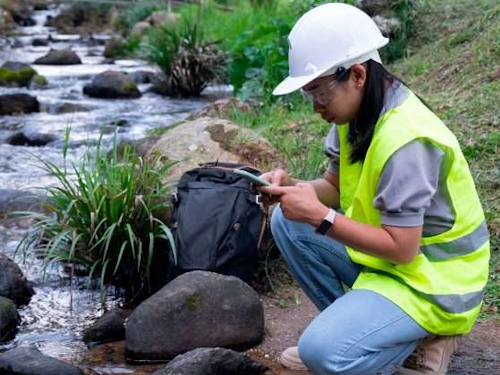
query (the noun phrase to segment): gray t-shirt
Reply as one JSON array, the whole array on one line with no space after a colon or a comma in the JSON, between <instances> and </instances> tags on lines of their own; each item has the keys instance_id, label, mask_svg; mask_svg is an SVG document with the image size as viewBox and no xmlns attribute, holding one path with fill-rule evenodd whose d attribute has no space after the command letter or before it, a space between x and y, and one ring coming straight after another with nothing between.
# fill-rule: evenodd
<instances>
[{"instance_id":1,"label":"gray t-shirt","mask_svg":"<svg viewBox=\"0 0 500 375\"><path fill-rule=\"evenodd\" d=\"M423 236L430 236L445 232L453 226L455 215L445 182L448 171L449 160L443 151L426 139L416 139L397 150L386 163L379 179L376 195L373 201L373 206L381 212L381 223L390 226L408 227L423 226ZM330 160L328 171L335 175L339 175L340 144L337 128L334 124L325 140L325 151ZM397 81L389 89L386 94L383 108L381 114L401 104L408 96L408 89Z\"/></svg>"}]
</instances>

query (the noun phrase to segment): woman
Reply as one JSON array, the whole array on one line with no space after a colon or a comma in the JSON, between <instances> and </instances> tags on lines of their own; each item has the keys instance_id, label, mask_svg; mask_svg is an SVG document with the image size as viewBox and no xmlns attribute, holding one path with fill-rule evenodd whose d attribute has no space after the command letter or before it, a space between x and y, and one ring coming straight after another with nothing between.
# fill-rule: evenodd
<instances>
[{"instance_id":1,"label":"woman","mask_svg":"<svg viewBox=\"0 0 500 375\"><path fill-rule=\"evenodd\" d=\"M302 16L291 31L289 56L290 74L273 92L279 96L300 89L312 100L314 110L333 125L325 144L331 162L323 178L305 183L292 178L283 169L265 173L262 177L274 185L259 189L281 203L272 214L272 233L295 278L321 312L302 334L297 347L287 349L281 356L282 365L294 369L308 369L316 375L339 374L446 374L450 356L456 348L456 337L471 330L479 311L488 275L489 237L482 209L466 162L456 139L446 126L399 80L384 69L377 50L388 43L371 19L356 7L337 3L319 6ZM400 366L419 344L423 355ZM345 293L343 285L350 287L351 291Z\"/></svg>"}]
</instances>

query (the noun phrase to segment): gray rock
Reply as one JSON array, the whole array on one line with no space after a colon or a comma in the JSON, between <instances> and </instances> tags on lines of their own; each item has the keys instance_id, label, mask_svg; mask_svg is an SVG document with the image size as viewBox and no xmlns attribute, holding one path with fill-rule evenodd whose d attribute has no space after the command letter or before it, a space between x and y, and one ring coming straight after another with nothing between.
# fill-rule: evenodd
<instances>
[{"instance_id":1,"label":"gray rock","mask_svg":"<svg viewBox=\"0 0 500 375\"><path fill-rule=\"evenodd\" d=\"M137 307L126 322L126 349L127 359L133 362L145 360L164 361L191 350L202 347L223 347L237 349L249 348L259 343L264 336L264 316L262 303L254 290L238 278L204 271L194 271L179 276Z\"/></svg>"},{"instance_id":2,"label":"gray rock","mask_svg":"<svg viewBox=\"0 0 500 375\"><path fill-rule=\"evenodd\" d=\"M125 338L124 320L130 315L130 311L119 309L109 311L96 321L96 323L84 332L83 340L88 346L92 346L108 342L122 340Z\"/></svg>"},{"instance_id":3,"label":"gray rock","mask_svg":"<svg viewBox=\"0 0 500 375\"><path fill-rule=\"evenodd\" d=\"M63 103L58 103L52 104L46 108L47 112L53 114L62 114L78 112L87 112L93 110L93 108L88 106L76 103L66 102L61 102Z\"/></svg>"},{"instance_id":4,"label":"gray rock","mask_svg":"<svg viewBox=\"0 0 500 375\"><path fill-rule=\"evenodd\" d=\"M142 96L135 83L124 73L115 71L105 71L95 77L89 85L84 86L83 93L92 97L103 98L118 99L116 98L127 99L138 98Z\"/></svg>"},{"instance_id":5,"label":"gray rock","mask_svg":"<svg viewBox=\"0 0 500 375\"><path fill-rule=\"evenodd\" d=\"M33 38L32 45L35 46L48 46L50 42L49 39L50 38L35 38L34 40Z\"/></svg>"},{"instance_id":6,"label":"gray rock","mask_svg":"<svg viewBox=\"0 0 500 375\"><path fill-rule=\"evenodd\" d=\"M54 135L50 134L39 134L27 135L23 132L19 132L11 136L7 141L8 144L15 146L41 147L46 145L51 142L57 139Z\"/></svg>"},{"instance_id":7,"label":"gray rock","mask_svg":"<svg viewBox=\"0 0 500 375\"><path fill-rule=\"evenodd\" d=\"M355 6L359 8L372 17L379 14L387 12L390 8L391 3L398 1L396 0L356 0Z\"/></svg>"},{"instance_id":8,"label":"gray rock","mask_svg":"<svg viewBox=\"0 0 500 375\"><path fill-rule=\"evenodd\" d=\"M401 23L397 18L385 17L381 15L377 15L373 17L373 21L376 23L383 35L390 38L394 37L398 33L401 28Z\"/></svg>"},{"instance_id":9,"label":"gray rock","mask_svg":"<svg viewBox=\"0 0 500 375\"><path fill-rule=\"evenodd\" d=\"M70 50L59 50L51 49L48 54L35 60L34 64L45 65L71 65L82 64L82 62L78 55L74 52Z\"/></svg>"},{"instance_id":10,"label":"gray rock","mask_svg":"<svg viewBox=\"0 0 500 375\"><path fill-rule=\"evenodd\" d=\"M142 71L136 71L128 73L129 78L134 82L137 84L147 84L152 82L154 78L155 74L154 72L146 71L140 70Z\"/></svg>"},{"instance_id":11,"label":"gray rock","mask_svg":"<svg viewBox=\"0 0 500 375\"><path fill-rule=\"evenodd\" d=\"M14 304L12 300L4 297L0 297L0 342L4 342L10 340L14 338L17 331L17 327L20 322L20 317Z\"/></svg>"},{"instance_id":12,"label":"gray rock","mask_svg":"<svg viewBox=\"0 0 500 375\"><path fill-rule=\"evenodd\" d=\"M4 254L0 252L0 270L3 270L0 273L0 296L8 298L14 301L17 305L27 304L31 298L31 296L35 293L33 289L28 283L26 279L16 263Z\"/></svg>"},{"instance_id":13,"label":"gray rock","mask_svg":"<svg viewBox=\"0 0 500 375\"><path fill-rule=\"evenodd\" d=\"M143 35L151 26L148 22L138 22L140 23L136 23L131 30L130 35L132 37L138 37Z\"/></svg>"},{"instance_id":14,"label":"gray rock","mask_svg":"<svg viewBox=\"0 0 500 375\"><path fill-rule=\"evenodd\" d=\"M18 190L6 189L0 189L0 216L7 214L12 211L26 211L30 210L41 211L42 202L42 198L32 193L22 191Z\"/></svg>"},{"instance_id":15,"label":"gray rock","mask_svg":"<svg viewBox=\"0 0 500 375\"><path fill-rule=\"evenodd\" d=\"M76 367L51 357L43 355L38 349L31 347L18 347L2 353L0 353L0 374L5 375L84 375L83 371Z\"/></svg>"},{"instance_id":16,"label":"gray rock","mask_svg":"<svg viewBox=\"0 0 500 375\"><path fill-rule=\"evenodd\" d=\"M27 113L38 112L40 111L40 105L36 97L31 96L27 94L18 93L20 94L12 94L0 95L0 115L7 115Z\"/></svg>"},{"instance_id":17,"label":"gray rock","mask_svg":"<svg viewBox=\"0 0 500 375\"><path fill-rule=\"evenodd\" d=\"M104 56L104 57L109 58L113 58L119 55L125 45L125 40L122 38L112 38L107 41L105 45Z\"/></svg>"},{"instance_id":18,"label":"gray rock","mask_svg":"<svg viewBox=\"0 0 500 375\"><path fill-rule=\"evenodd\" d=\"M229 349L219 348L199 348L176 357L164 368L153 373L152 375L251 375L255 375L263 373L269 369L267 367L259 363L244 355Z\"/></svg>"}]
</instances>

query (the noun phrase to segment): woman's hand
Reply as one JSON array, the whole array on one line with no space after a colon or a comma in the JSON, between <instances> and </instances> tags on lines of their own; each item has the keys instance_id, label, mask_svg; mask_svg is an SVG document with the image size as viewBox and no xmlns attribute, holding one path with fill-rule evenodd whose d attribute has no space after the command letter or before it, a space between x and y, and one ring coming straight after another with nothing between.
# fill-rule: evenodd
<instances>
[{"instance_id":1,"label":"woman's hand","mask_svg":"<svg viewBox=\"0 0 500 375\"><path fill-rule=\"evenodd\" d=\"M296 184L296 181L293 179L291 177L287 172L282 169L277 169L275 170L271 171L258 176L262 179L269 182L273 185L280 186L292 186Z\"/></svg>"},{"instance_id":2,"label":"woman's hand","mask_svg":"<svg viewBox=\"0 0 500 375\"><path fill-rule=\"evenodd\" d=\"M309 183L298 183L294 186L272 186L260 187L259 190L263 193L267 193L278 199L281 205L281 209L285 217L291 220L308 223L315 227L319 226L326 215L328 211L327 207L319 201L314 186Z\"/></svg>"},{"instance_id":3,"label":"woman's hand","mask_svg":"<svg viewBox=\"0 0 500 375\"><path fill-rule=\"evenodd\" d=\"M278 186L293 186L297 182L293 180L287 172L282 169L277 169L272 171L265 173L259 176L262 179L269 182L273 185ZM279 202L279 196L275 196L270 194L263 193L261 190L261 187L256 186L256 190L262 192L262 203L266 208Z\"/></svg>"}]
</instances>

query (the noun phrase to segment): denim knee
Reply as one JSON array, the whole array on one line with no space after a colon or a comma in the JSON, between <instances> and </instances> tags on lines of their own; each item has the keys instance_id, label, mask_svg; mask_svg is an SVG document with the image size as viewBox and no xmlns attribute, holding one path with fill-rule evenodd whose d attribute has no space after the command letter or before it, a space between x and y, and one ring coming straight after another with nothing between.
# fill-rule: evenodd
<instances>
[{"instance_id":1,"label":"denim knee","mask_svg":"<svg viewBox=\"0 0 500 375\"><path fill-rule=\"evenodd\" d=\"M340 349L341 342L336 343L334 339L325 341L318 337L314 332L307 329L300 338L298 345L299 354L301 359L311 372L317 375L372 375L373 373L363 358L350 357L343 354Z\"/></svg>"}]
</instances>

